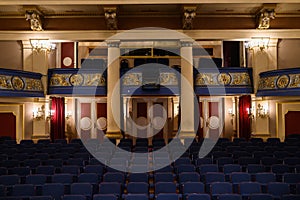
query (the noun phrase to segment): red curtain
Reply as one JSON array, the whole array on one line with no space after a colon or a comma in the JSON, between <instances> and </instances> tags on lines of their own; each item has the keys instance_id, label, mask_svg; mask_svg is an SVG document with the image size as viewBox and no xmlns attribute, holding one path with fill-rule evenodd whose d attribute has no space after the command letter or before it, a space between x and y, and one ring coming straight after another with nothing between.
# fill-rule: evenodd
<instances>
[{"instance_id":1,"label":"red curtain","mask_svg":"<svg viewBox=\"0 0 300 200\"><path fill-rule=\"evenodd\" d=\"M51 129L51 138L53 142L56 139L64 139L65 137L65 108L64 97L59 98L57 97L52 97L51 100L51 125L50 123Z\"/></svg>"},{"instance_id":2,"label":"red curtain","mask_svg":"<svg viewBox=\"0 0 300 200\"><path fill-rule=\"evenodd\" d=\"M249 95L244 95L239 98L239 136L242 138L249 139L251 136L251 118L249 118L249 109L251 112L251 96Z\"/></svg>"}]
</instances>

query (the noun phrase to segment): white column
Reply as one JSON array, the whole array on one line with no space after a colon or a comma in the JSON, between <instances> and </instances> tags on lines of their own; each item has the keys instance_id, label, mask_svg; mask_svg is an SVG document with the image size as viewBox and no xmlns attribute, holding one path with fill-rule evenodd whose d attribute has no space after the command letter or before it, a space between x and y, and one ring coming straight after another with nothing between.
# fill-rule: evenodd
<instances>
[{"instance_id":1,"label":"white column","mask_svg":"<svg viewBox=\"0 0 300 200\"><path fill-rule=\"evenodd\" d=\"M180 133L180 137L194 137L195 135L195 129L194 122L195 124L194 115L194 103L193 70L193 64L192 41L188 40L184 40L186 41L181 41L181 48L180 52L181 58L181 94L180 98L181 118L180 126L181 128Z\"/></svg>"},{"instance_id":2,"label":"white column","mask_svg":"<svg viewBox=\"0 0 300 200\"><path fill-rule=\"evenodd\" d=\"M107 61L108 65L107 72L107 129L106 136L110 138L120 138L122 137L119 125L120 125L120 81L119 83L120 75L120 63L119 59L120 55L120 51L119 47L120 41L118 40L109 40L111 41L107 41L108 47L108 56ZM112 106L112 102L113 100L113 104Z\"/></svg>"}]
</instances>

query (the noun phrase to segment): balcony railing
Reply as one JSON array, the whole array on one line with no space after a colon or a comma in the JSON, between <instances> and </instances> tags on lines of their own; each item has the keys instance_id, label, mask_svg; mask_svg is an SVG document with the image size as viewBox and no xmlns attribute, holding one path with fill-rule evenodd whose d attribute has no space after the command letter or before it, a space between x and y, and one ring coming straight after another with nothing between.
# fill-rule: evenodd
<instances>
[{"instance_id":1,"label":"balcony railing","mask_svg":"<svg viewBox=\"0 0 300 200\"><path fill-rule=\"evenodd\" d=\"M41 78L42 78L42 74L17 70L4 69L0 69L0 96L19 97L44 97L44 90Z\"/></svg>"}]
</instances>

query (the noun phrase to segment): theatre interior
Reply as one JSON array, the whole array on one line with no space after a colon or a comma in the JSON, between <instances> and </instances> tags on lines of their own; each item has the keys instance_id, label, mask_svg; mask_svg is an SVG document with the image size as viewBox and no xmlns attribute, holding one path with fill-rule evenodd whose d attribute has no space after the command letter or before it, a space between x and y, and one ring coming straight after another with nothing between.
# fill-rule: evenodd
<instances>
[{"instance_id":1,"label":"theatre interior","mask_svg":"<svg viewBox=\"0 0 300 200\"><path fill-rule=\"evenodd\" d=\"M71 0L27 1L5 0L0 3L0 199L7 200L214 200L300 200L300 0L255 0L248 2L241 0L205 0L201 1L189 0L145 0L141 2L134 0L119 1L111 0Z\"/></svg>"}]
</instances>

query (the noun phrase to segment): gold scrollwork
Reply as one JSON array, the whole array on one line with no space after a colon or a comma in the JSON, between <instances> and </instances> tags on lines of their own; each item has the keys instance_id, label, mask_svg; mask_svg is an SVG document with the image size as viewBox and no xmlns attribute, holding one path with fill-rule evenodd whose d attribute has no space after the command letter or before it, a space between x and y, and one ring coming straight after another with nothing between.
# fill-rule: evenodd
<instances>
[{"instance_id":1,"label":"gold scrollwork","mask_svg":"<svg viewBox=\"0 0 300 200\"><path fill-rule=\"evenodd\" d=\"M5 89L11 89L12 87L12 86L10 82L11 77L9 76L0 76L0 88Z\"/></svg>"},{"instance_id":2,"label":"gold scrollwork","mask_svg":"<svg viewBox=\"0 0 300 200\"><path fill-rule=\"evenodd\" d=\"M42 91L43 89L42 85L41 80L37 79L34 79L26 78L26 86L25 90L38 91Z\"/></svg>"},{"instance_id":3,"label":"gold scrollwork","mask_svg":"<svg viewBox=\"0 0 300 200\"><path fill-rule=\"evenodd\" d=\"M16 90L23 90L25 85L24 82L21 77L17 76L13 76L11 81L12 83L13 88Z\"/></svg>"},{"instance_id":4,"label":"gold scrollwork","mask_svg":"<svg viewBox=\"0 0 300 200\"><path fill-rule=\"evenodd\" d=\"M250 78L248 73L232 73L231 75L233 80L232 83L232 85L249 85L250 83Z\"/></svg>"},{"instance_id":5,"label":"gold scrollwork","mask_svg":"<svg viewBox=\"0 0 300 200\"><path fill-rule=\"evenodd\" d=\"M297 88L300 87L300 74L292 74L294 75L290 75L290 83L289 87L293 88Z\"/></svg>"},{"instance_id":6,"label":"gold scrollwork","mask_svg":"<svg viewBox=\"0 0 300 200\"><path fill-rule=\"evenodd\" d=\"M281 75L277 80L277 87L280 88L286 88L288 86L289 82L289 76L287 75Z\"/></svg>"},{"instance_id":7,"label":"gold scrollwork","mask_svg":"<svg viewBox=\"0 0 300 200\"><path fill-rule=\"evenodd\" d=\"M177 79L176 74L172 73L160 73L160 84L163 85L177 85L178 83Z\"/></svg>"},{"instance_id":8,"label":"gold scrollwork","mask_svg":"<svg viewBox=\"0 0 300 200\"><path fill-rule=\"evenodd\" d=\"M101 75L103 74L98 73L96 74L84 74L84 80L85 80L83 84L83 86L104 86L105 84L105 80L103 76Z\"/></svg>"},{"instance_id":9,"label":"gold scrollwork","mask_svg":"<svg viewBox=\"0 0 300 200\"><path fill-rule=\"evenodd\" d=\"M259 83L258 88L263 90L264 89L275 89L275 80L276 80L278 76L273 76L271 77L264 77L259 80Z\"/></svg>"},{"instance_id":10,"label":"gold scrollwork","mask_svg":"<svg viewBox=\"0 0 300 200\"><path fill-rule=\"evenodd\" d=\"M212 85L216 85L218 84L217 81L214 80L214 76L216 75L212 74L199 73L197 76L196 81L196 85L201 86Z\"/></svg>"},{"instance_id":11,"label":"gold scrollwork","mask_svg":"<svg viewBox=\"0 0 300 200\"><path fill-rule=\"evenodd\" d=\"M69 78L71 74L53 74L51 78L50 79L50 86L71 86L68 80L69 80Z\"/></svg>"},{"instance_id":12,"label":"gold scrollwork","mask_svg":"<svg viewBox=\"0 0 300 200\"><path fill-rule=\"evenodd\" d=\"M124 75L123 82L122 80L123 85L142 85L142 74L140 73L128 73Z\"/></svg>"}]
</instances>

